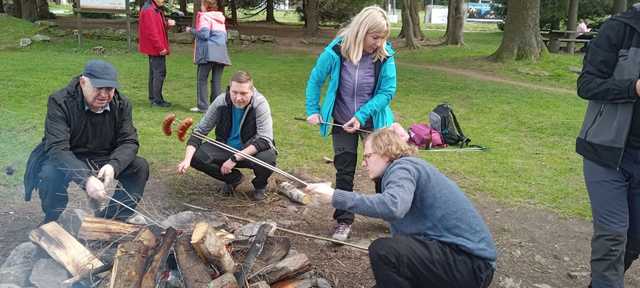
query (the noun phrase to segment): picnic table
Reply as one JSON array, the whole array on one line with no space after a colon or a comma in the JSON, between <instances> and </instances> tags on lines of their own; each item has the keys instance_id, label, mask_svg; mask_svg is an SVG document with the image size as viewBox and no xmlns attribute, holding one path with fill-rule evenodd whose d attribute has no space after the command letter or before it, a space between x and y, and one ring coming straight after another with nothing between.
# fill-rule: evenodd
<instances>
[{"instance_id":1,"label":"picnic table","mask_svg":"<svg viewBox=\"0 0 640 288\"><path fill-rule=\"evenodd\" d=\"M556 53L560 52L563 43L566 44L566 52L572 53L575 51L569 51L569 43L577 43L586 44L591 40L583 39L575 39L578 31L552 30L543 30L541 33L543 40L547 45L547 47L551 53ZM586 35L597 35L597 32L587 32ZM572 48L575 49L575 47Z\"/></svg>"}]
</instances>

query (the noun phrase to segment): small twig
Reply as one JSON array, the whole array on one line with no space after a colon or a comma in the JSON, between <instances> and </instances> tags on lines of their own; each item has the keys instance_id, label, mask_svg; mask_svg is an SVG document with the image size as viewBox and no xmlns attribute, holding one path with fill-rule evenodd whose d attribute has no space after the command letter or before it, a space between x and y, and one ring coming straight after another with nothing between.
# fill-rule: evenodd
<instances>
[{"instance_id":1,"label":"small twig","mask_svg":"<svg viewBox=\"0 0 640 288\"><path fill-rule=\"evenodd\" d=\"M333 243L352 247L360 250L361 251L367 251L368 253L368 248L366 247L350 243L316 235L300 232L293 230L284 228L277 226L276 230L304 237L309 238L325 241ZM229 218L243 221L251 223L256 223L256 221L251 219L241 217L225 213L216 211L209 209L186 203L181 203L188 207L198 209L204 211L216 213Z\"/></svg>"}]
</instances>

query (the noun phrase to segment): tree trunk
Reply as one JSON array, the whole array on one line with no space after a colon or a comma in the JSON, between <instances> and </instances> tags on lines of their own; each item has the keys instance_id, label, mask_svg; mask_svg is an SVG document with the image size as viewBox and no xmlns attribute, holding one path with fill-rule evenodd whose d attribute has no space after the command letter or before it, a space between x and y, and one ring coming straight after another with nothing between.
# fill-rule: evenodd
<instances>
[{"instance_id":1,"label":"tree trunk","mask_svg":"<svg viewBox=\"0 0 640 288\"><path fill-rule=\"evenodd\" d=\"M217 0L217 3L218 11L222 12L225 17L226 17L225 9L224 0Z\"/></svg>"},{"instance_id":2,"label":"tree trunk","mask_svg":"<svg viewBox=\"0 0 640 288\"><path fill-rule=\"evenodd\" d=\"M14 6L14 14L13 16L17 18L21 18L22 16L22 0L13 0Z\"/></svg>"},{"instance_id":3,"label":"tree trunk","mask_svg":"<svg viewBox=\"0 0 640 288\"><path fill-rule=\"evenodd\" d=\"M412 21L409 10L410 10L410 4L409 2L414 0L403 0L402 15L402 24L401 33L405 40L407 48L414 49L419 48L415 41L415 32L413 31L414 27Z\"/></svg>"},{"instance_id":4,"label":"tree trunk","mask_svg":"<svg viewBox=\"0 0 640 288\"><path fill-rule=\"evenodd\" d=\"M425 36L422 30L421 31L418 3L422 3L422 1L418 0L410 0L410 12L413 28L414 37L420 40L424 40Z\"/></svg>"},{"instance_id":5,"label":"tree trunk","mask_svg":"<svg viewBox=\"0 0 640 288\"><path fill-rule=\"evenodd\" d=\"M579 2L579 0L570 0L569 5L568 17L567 22L567 30L570 31L576 31L577 27ZM567 44L567 46L568 52L572 54L575 52L575 42L571 42ZM575 39L577 37L576 33L572 33L569 38L571 39Z\"/></svg>"},{"instance_id":6,"label":"tree trunk","mask_svg":"<svg viewBox=\"0 0 640 288\"><path fill-rule=\"evenodd\" d=\"M613 15L624 12L627 10L627 0L614 0L612 13Z\"/></svg>"},{"instance_id":7,"label":"tree trunk","mask_svg":"<svg viewBox=\"0 0 640 288\"><path fill-rule=\"evenodd\" d=\"M201 0L194 0L193 9L192 23L192 27L196 28L196 16L198 12L201 8Z\"/></svg>"},{"instance_id":8,"label":"tree trunk","mask_svg":"<svg viewBox=\"0 0 640 288\"><path fill-rule=\"evenodd\" d=\"M498 61L521 60L538 60L546 50L540 34L539 22L540 20L540 0L508 0L508 6L507 17L502 42L499 48L491 57Z\"/></svg>"},{"instance_id":9,"label":"tree trunk","mask_svg":"<svg viewBox=\"0 0 640 288\"><path fill-rule=\"evenodd\" d=\"M36 0L15 0L22 2L21 9L22 13L20 18L31 21L35 21L37 17Z\"/></svg>"},{"instance_id":10,"label":"tree trunk","mask_svg":"<svg viewBox=\"0 0 640 288\"><path fill-rule=\"evenodd\" d=\"M50 11L49 9L48 0L37 0L37 15L38 19L49 19L50 17Z\"/></svg>"},{"instance_id":11,"label":"tree trunk","mask_svg":"<svg viewBox=\"0 0 640 288\"><path fill-rule=\"evenodd\" d=\"M236 26L238 22L237 8L237 4L236 0L230 0L228 1L231 11L231 25Z\"/></svg>"},{"instance_id":12,"label":"tree trunk","mask_svg":"<svg viewBox=\"0 0 640 288\"><path fill-rule=\"evenodd\" d=\"M4 7L4 3L3 0L0 0L0 13L5 13Z\"/></svg>"},{"instance_id":13,"label":"tree trunk","mask_svg":"<svg viewBox=\"0 0 640 288\"><path fill-rule=\"evenodd\" d=\"M266 0L266 22L270 23L274 23L276 22L274 12L275 9L274 4L274 0Z\"/></svg>"},{"instance_id":14,"label":"tree trunk","mask_svg":"<svg viewBox=\"0 0 640 288\"><path fill-rule=\"evenodd\" d=\"M450 45L464 45L464 27L465 17L464 4L464 0L449 0L448 13L447 30L445 34L445 44Z\"/></svg>"},{"instance_id":15,"label":"tree trunk","mask_svg":"<svg viewBox=\"0 0 640 288\"><path fill-rule=\"evenodd\" d=\"M305 0L303 3L305 22L305 35L310 37L314 37L318 35L319 29L319 0Z\"/></svg>"},{"instance_id":16,"label":"tree trunk","mask_svg":"<svg viewBox=\"0 0 640 288\"><path fill-rule=\"evenodd\" d=\"M179 10L185 15L187 15L188 11L187 10L187 0L180 0L179 3Z\"/></svg>"}]
</instances>

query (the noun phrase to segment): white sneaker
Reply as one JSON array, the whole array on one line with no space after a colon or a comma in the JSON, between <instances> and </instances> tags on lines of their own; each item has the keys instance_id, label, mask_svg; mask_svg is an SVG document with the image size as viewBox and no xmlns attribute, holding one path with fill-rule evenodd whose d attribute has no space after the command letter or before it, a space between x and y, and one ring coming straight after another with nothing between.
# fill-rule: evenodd
<instances>
[{"instance_id":1,"label":"white sneaker","mask_svg":"<svg viewBox=\"0 0 640 288\"><path fill-rule=\"evenodd\" d=\"M351 225L342 223L338 223L335 227L334 234L333 232L332 238L336 240L342 241L346 241L348 239L351 229Z\"/></svg>"},{"instance_id":2,"label":"white sneaker","mask_svg":"<svg viewBox=\"0 0 640 288\"><path fill-rule=\"evenodd\" d=\"M205 112L196 107L195 107L188 109L192 112L204 113Z\"/></svg>"}]
</instances>

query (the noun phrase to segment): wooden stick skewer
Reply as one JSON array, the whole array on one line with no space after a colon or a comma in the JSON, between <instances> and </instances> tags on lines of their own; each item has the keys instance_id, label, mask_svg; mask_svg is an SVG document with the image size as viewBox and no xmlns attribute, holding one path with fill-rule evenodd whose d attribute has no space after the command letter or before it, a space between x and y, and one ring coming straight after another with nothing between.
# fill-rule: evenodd
<instances>
[{"instance_id":1,"label":"wooden stick skewer","mask_svg":"<svg viewBox=\"0 0 640 288\"><path fill-rule=\"evenodd\" d=\"M368 252L368 248L366 247L351 243L311 234L300 232L294 230L278 227L276 227L276 230L304 237L330 242L337 244L348 246L358 249L359 251L363 251ZM193 208L204 211L216 213L229 218L247 222L252 223L256 223L256 221L251 219L241 217L225 213L216 211L187 203L181 203L188 207Z\"/></svg>"}]
</instances>

